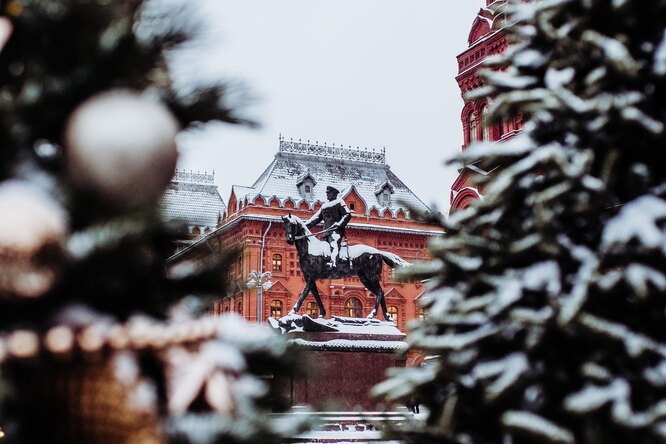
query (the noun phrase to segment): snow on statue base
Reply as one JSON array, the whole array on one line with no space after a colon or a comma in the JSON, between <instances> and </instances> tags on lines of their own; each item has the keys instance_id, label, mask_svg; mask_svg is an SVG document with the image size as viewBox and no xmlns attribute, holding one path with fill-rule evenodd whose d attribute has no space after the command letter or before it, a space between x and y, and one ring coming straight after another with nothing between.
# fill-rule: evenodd
<instances>
[{"instance_id":1,"label":"snow on statue base","mask_svg":"<svg viewBox=\"0 0 666 444\"><path fill-rule=\"evenodd\" d=\"M278 394L287 405L294 407L307 405L329 410L346 411L381 411L382 400L370 398L369 391L373 386L385 379L385 371L391 367L404 367L405 359L397 355L396 351L406 348L405 337L392 322L385 322L374 319L334 317L330 320L320 319L313 319L306 315L289 315L278 320L271 318L268 323L277 330L288 337L300 353L299 361L308 363L300 378L293 374L278 375L275 379Z\"/></svg>"}]
</instances>

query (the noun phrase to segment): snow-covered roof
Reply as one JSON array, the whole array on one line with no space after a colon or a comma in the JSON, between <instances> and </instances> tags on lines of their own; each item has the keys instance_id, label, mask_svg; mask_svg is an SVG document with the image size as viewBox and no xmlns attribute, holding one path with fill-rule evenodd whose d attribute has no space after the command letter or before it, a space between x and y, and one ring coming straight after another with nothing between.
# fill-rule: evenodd
<instances>
[{"instance_id":1,"label":"snow-covered roof","mask_svg":"<svg viewBox=\"0 0 666 444\"><path fill-rule=\"evenodd\" d=\"M378 186L388 186L394 191L388 207L394 214L401 208L406 214L408 209L406 204L422 211L431 211L390 169L385 160L385 151L363 150L290 141L281 138L278 152L271 163L251 187L234 186L232 191L239 201L246 199L254 201L257 196L262 196L266 203L275 198L282 203L288 198L297 204L303 200L298 188L299 183L308 174L315 180L309 204L319 201L323 203L327 201L325 190L328 185L340 189L342 198L354 189L364 201L368 212L373 208L382 209L387 208L376 195Z\"/></svg>"},{"instance_id":2,"label":"snow-covered roof","mask_svg":"<svg viewBox=\"0 0 666 444\"><path fill-rule=\"evenodd\" d=\"M165 191L161 205L161 212L164 219L168 221L176 220L184 222L188 227L216 227L220 217L224 214L226 207L214 182L214 174L200 173L177 170L175 175Z\"/></svg>"},{"instance_id":3,"label":"snow-covered roof","mask_svg":"<svg viewBox=\"0 0 666 444\"><path fill-rule=\"evenodd\" d=\"M257 193L255 192L254 188L250 187L237 185L233 185L232 188L232 193L237 196L237 198L247 197L245 196L251 195L253 200Z\"/></svg>"}]
</instances>

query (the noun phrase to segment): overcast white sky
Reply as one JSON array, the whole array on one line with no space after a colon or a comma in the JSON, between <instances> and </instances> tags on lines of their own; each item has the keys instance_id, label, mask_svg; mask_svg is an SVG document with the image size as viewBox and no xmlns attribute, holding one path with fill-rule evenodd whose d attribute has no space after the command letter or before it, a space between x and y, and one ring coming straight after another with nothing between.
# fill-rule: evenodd
<instances>
[{"instance_id":1,"label":"overcast white sky","mask_svg":"<svg viewBox=\"0 0 666 444\"><path fill-rule=\"evenodd\" d=\"M380 149L385 146L387 161L394 173L428 205L434 204L448 213L450 187L457 174L455 169L443 166L444 159L459 153L462 140L460 117L462 101L455 79L457 72L456 55L466 49L469 30L478 10L486 3L482 0L202 0L206 2L206 14L213 27L209 44L183 58L187 76L218 77L243 80L257 100L246 112L262 125L258 130L227 125L210 125L195 137L182 138L179 168L213 171L223 199L228 201L232 184L251 185L272 160L278 148L278 134L291 138Z\"/></svg>"}]
</instances>

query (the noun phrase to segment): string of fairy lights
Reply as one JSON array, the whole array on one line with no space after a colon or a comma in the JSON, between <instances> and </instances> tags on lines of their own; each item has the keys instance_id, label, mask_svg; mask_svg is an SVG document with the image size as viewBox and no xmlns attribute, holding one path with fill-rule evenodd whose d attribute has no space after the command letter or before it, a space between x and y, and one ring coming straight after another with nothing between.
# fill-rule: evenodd
<instances>
[{"instance_id":1,"label":"string of fairy lights","mask_svg":"<svg viewBox=\"0 0 666 444\"><path fill-rule=\"evenodd\" d=\"M219 319L210 317L169 324L160 323L144 317L129 320L123 324L110 324L105 326L97 324L82 326L59 325L53 327L42 335L30 330L16 330L0 338L0 363L9 358L20 359L31 359L44 352L54 355L65 355L78 350L85 353L94 353L109 349L113 350L130 349L140 350L147 349L160 349L214 338L218 332Z\"/></svg>"}]
</instances>

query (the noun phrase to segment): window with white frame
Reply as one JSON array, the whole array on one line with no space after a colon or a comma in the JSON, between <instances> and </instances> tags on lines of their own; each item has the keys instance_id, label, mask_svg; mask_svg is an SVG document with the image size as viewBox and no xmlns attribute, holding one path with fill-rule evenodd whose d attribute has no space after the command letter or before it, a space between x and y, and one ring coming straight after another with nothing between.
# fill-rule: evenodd
<instances>
[{"instance_id":1,"label":"window with white frame","mask_svg":"<svg viewBox=\"0 0 666 444\"><path fill-rule=\"evenodd\" d=\"M469 115L469 132L468 139L470 144L475 142L477 139L477 121L475 116L473 112L472 111Z\"/></svg>"},{"instance_id":2,"label":"window with white frame","mask_svg":"<svg viewBox=\"0 0 666 444\"><path fill-rule=\"evenodd\" d=\"M488 105L484 105L482 109L481 115L482 135L482 140L486 141L490 141L491 137L490 136L490 127L488 113Z\"/></svg>"}]
</instances>

